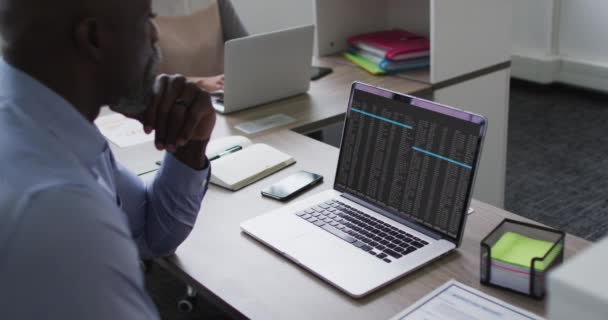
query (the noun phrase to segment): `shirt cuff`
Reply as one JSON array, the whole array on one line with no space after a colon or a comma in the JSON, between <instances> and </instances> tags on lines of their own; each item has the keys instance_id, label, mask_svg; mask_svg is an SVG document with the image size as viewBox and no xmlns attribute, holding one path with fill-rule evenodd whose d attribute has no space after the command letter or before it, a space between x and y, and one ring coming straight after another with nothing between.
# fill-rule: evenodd
<instances>
[{"instance_id":1,"label":"shirt cuff","mask_svg":"<svg viewBox=\"0 0 608 320\"><path fill-rule=\"evenodd\" d=\"M173 191L179 194L190 195L194 195L199 194L207 188L210 171L209 161L206 168L202 170L196 170L184 164L178 160L170 153L166 153L162 164L155 178L162 180L163 184L168 187Z\"/></svg>"}]
</instances>

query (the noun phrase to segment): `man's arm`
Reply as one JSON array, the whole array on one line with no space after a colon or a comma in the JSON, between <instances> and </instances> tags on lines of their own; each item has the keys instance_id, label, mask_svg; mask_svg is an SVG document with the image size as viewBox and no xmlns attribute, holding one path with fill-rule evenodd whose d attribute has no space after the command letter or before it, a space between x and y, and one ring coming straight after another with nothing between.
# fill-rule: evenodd
<instances>
[{"instance_id":1,"label":"man's arm","mask_svg":"<svg viewBox=\"0 0 608 320\"><path fill-rule=\"evenodd\" d=\"M210 165L209 164L205 154L208 140L202 141L197 141L191 140L185 145L179 148L173 153L174 157L182 163L186 165L195 170L202 170Z\"/></svg>"},{"instance_id":2,"label":"man's arm","mask_svg":"<svg viewBox=\"0 0 608 320\"><path fill-rule=\"evenodd\" d=\"M200 208L200 204L207 188L209 169L209 164L205 155L206 147L214 127L216 118L209 95L184 77L177 75L161 75L156 80L153 97L147 110L136 118L141 121L147 133L155 132L155 145L160 150L167 150L168 154L154 181L147 187L139 179L118 165L117 184L118 193L123 198L124 208L129 217L131 228L138 243L143 258L168 255L186 238L193 226Z\"/></svg>"},{"instance_id":3,"label":"man's arm","mask_svg":"<svg viewBox=\"0 0 608 320\"><path fill-rule=\"evenodd\" d=\"M56 186L40 191L25 201L26 205L19 215L21 220L4 246L8 253L0 259L0 308L3 319L159 319L157 311L145 288L137 251L130 234L124 215L104 192L96 193L78 186Z\"/></svg>"},{"instance_id":4,"label":"man's arm","mask_svg":"<svg viewBox=\"0 0 608 320\"><path fill-rule=\"evenodd\" d=\"M210 171L208 166L202 170L196 170L186 165L174 155L167 153L162 166L152 181L145 182L139 177L135 175L119 164L117 166L116 180L118 192L122 202L123 209L127 215L133 236L138 246L141 257L145 259L169 255L184 241L191 231L196 221L202 200L207 190Z\"/></svg>"}]
</instances>

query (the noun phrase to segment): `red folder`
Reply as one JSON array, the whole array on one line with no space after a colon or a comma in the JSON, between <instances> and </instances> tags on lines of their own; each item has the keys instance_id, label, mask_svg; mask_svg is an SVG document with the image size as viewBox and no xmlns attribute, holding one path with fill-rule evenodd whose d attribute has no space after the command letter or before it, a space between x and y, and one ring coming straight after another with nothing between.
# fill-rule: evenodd
<instances>
[{"instance_id":1,"label":"red folder","mask_svg":"<svg viewBox=\"0 0 608 320\"><path fill-rule=\"evenodd\" d=\"M386 58L392 60L398 60L403 59L403 57L415 52L430 50L430 43L427 38L399 29L363 34L351 37L347 40L349 44L364 50L373 51L382 55Z\"/></svg>"}]
</instances>

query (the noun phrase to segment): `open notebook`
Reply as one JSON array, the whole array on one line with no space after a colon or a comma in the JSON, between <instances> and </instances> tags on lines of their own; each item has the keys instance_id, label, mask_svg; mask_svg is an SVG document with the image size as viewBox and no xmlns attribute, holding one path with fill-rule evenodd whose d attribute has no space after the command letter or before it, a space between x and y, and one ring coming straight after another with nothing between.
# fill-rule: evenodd
<instances>
[{"instance_id":1,"label":"open notebook","mask_svg":"<svg viewBox=\"0 0 608 320\"><path fill-rule=\"evenodd\" d=\"M231 136L226 138L215 139L210 142L207 148L207 157L211 160L212 174L210 182L214 184L234 191L238 190L297 162L290 156L266 144L253 144L251 140L241 136Z\"/></svg>"}]
</instances>

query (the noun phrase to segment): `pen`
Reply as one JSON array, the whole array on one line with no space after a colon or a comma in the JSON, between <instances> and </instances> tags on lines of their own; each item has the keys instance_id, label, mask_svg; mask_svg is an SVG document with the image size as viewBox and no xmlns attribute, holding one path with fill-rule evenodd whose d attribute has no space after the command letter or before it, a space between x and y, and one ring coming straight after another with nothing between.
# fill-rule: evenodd
<instances>
[{"instance_id":1,"label":"pen","mask_svg":"<svg viewBox=\"0 0 608 320\"><path fill-rule=\"evenodd\" d=\"M242 146L238 145L227 149L221 153L209 159L209 161L213 161L218 159L221 157L234 152L242 150ZM162 164L162 161L158 161L155 163L159 166L163 165Z\"/></svg>"},{"instance_id":2,"label":"pen","mask_svg":"<svg viewBox=\"0 0 608 320\"><path fill-rule=\"evenodd\" d=\"M213 161L218 159L226 155L242 150L242 146L238 145L227 149L223 152L209 159L209 161Z\"/></svg>"}]
</instances>

